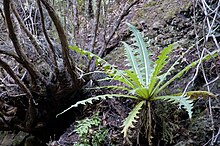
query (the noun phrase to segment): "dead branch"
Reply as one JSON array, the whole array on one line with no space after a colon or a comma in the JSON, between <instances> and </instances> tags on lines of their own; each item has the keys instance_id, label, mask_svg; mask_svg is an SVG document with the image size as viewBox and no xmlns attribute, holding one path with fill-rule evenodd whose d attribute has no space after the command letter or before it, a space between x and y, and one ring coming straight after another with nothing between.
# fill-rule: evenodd
<instances>
[{"instance_id":1,"label":"dead branch","mask_svg":"<svg viewBox=\"0 0 220 146\"><path fill-rule=\"evenodd\" d=\"M0 9L0 13L3 19L5 20L5 17L3 12L1 8Z\"/></svg>"},{"instance_id":2,"label":"dead branch","mask_svg":"<svg viewBox=\"0 0 220 146\"><path fill-rule=\"evenodd\" d=\"M121 24L121 22L124 18L124 17L128 15L131 8L139 2L139 0L136 0L123 10L122 14L120 15L118 19L114 25L115 26L106 43L106 47L108 45L112 38L115 34L118 29L120 24ZM102 56L102 52L101 51L99 56Z\"/></svg>"},{"instance_id":3,"label":"dead branch","mask_svg":"<svg viewBox=\"0 0 220 146\"><path fill-rule=\"evenodd\" d=\"M91 48L88 50L91 52L93 52L94 49L96 44L95 42L96 42L97 33L99 24L100 13L101 1L102 0L99 0L97 4L96 18L95 23L94 32L94 36L91 44Z\"/></svg>"},{"instance_id":4,"label":"dead branch","mask_svg":"<svg viewBox=\"0 0 220 146\"><path fill-rule=\"evenodd\" d=\"M6 62L4 62L1 58L0 61L0 67L1 65L4 69L14 80L25 93L27 93L28 97L27 95L28 99L32 98L32 95L30 91L22 81L14 72Z\"/></svg>"},{"instance_id":5,"label":"dead branch","mask_svg":"<svg viewBox=\"0 0 220 146\"><path fill-rule=\"evenodd\" d=\"M117 21L116 21L114 26L115 26L112 32L106 42L104 42L103 46L98 53L98 56L103 57L106 55L106 51L107 51L106 49L113 36L114 36L119 27L119 26L121 23L121 22L124 18L126 16L129 14L131 8L139 2L139 0L135 0L134 2L129 5L129 6L124 9L122 13L119 17ZM91 72L95 70L95 61L93 61L90 65L90 67L89 67Z\"/></svg>"}]
</instances>

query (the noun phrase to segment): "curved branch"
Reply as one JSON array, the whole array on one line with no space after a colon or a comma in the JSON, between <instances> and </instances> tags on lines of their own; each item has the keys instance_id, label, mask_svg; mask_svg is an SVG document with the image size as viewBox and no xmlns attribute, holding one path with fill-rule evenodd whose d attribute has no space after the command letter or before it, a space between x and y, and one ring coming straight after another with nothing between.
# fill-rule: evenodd
<instances>
[{"instance_id":1,"label":"curved branch","mask_svg":"<svg viewBox=\"0 0 220 146\"><path fill-rule=\"evenodd\" d=\"M40 79L43 83L46 83L46 81L44 77L35 67L28 59L27 57L21 48L21 46L17 37L15 33L15 32L11 18L10 13L10 5L11 1L9 0L3 0L4 9L5 17L7 23L9 34L10 39L11 39L14 46L16 52L22 62L22 65L27 69L31 76L33 81L36 83L36 79Z\"/></svg>"},{"instance_id":2,"label":"curved branch","mask_svg":"<svg viewBox=\"0 0 220 146\"><path fill-rule=\"evenodd\" d=\"M47 31L45 27L44 17L42 8L40 0L37 0L37 2L41 18L42 28L44 35L49 45L49 47L51 51L51 56L52 56L55 67L55 73L58 77L59 71L57 61L57 59L54 47L48 35Z\"/></svg>"},{"instance_id":3,"label":"curved branch","mask_svg":"<svg viewBox=\"0 0 220 146\"><path fill-rule=\"evenodd\" d=\"M59 18L56 13L52 6L51 6L47 0L40 0L43 4L48 12L48 13L50 16L55 26L59 36L59 38L61 42L62 49L63 63L65 67L66 67L68 72L74 80L75 81L77 81L78 80L76 71L75 64L69 60L71 60L71 58L69 54L69 49L66 35L62 25L59 19Z\"/></svg>"},{"instance_id":4,"label":"curved branch","mask_svg":"<svg viewBox=\"0 0 220 146\"><path fill-rule=\"evenodd\" d=\"M106 43L106 47L108 45L112 38L115 34L118 29L120 24L121 24L121 22L124 18L125 17L129 14L130 9L139 2L139 0L135 0L134 2L129 5L129 6L125 8L114 25L114 28L108 39ZM103 54L102 55L100 51L99 57L100 56L104 55Z\"/></svg>"},{"instance_id":5,"label":"curved branch","mask_svg":"<svg viewBox=\"0 0 220 146\"><path fill-rule=\"evenodd\" d=\"M22 81L14 72L6 62L4 62L0 57L0 66L2 66L5 71L13 78L16 83L21 89L22 90L26 93L27 93L27 97L28 101L29 104L27 113L26 114L26 128L29 129L32 127L36 114L36 110L34 106L35 101L34 100L32 95L30 91L27 87Z\"/></svg>"},{"instance_id":6,"label":"curved branch","mask_svg":"<svg viewBox=\"0 0 220 146\"><path fill-rule=\"evenodd\" d=\"M101 7L100 9L101 5L101 0L99 0L97 4L96 17L94 31L94 36L92 40L91 46L89 50L89 51L93 53L96 43L96 41L97 33L99 25L100 11ZM89 62L87 71L89 71L91 62L93 62L91 59Z\"/></svg>"},{"instance_id":7,"label":"curved branch","mask_svg":"<svg viewBox=\"0 0 220 146\"><path fill-rule=\"evenodd\" d=\"M23 63L22 62L18 56L12 51L10 51L0 50L0 54L4 54L12 57L19 63Z\"/></svg>"},{"instance_id":8,"label":"curved branch","mask_svg":"<svg viewBox=\"0 0 220 146\"><path fill-rule=\"evenodd\" d=\"M5 19L2 9L0 7L0 13L3 19L5 20Z\"/></svg>"},{"instance_id":9,"label":"curved branch","mask_svg":"<svg viewBox=\"0 0 220 146\"><path fill-rule=\"evenodd\" d=\"M19 14L18 13L18 12L13 3L11 3L12 10L16 17L21 27L24 31L28 37L35 48L37 52L39 55L43 55L43 54L42 50L38 44L36 39L35 38L31 33L26 27Z\"/></svg>"},{"instance_id":10,"label":"curved branch","mask_svg":"<svg viewBox=\"0 0 220 146\"><path fill-rule=\"evenodd\" d=\"M19 87L26 93L27 93L28 97L28 99L33 97L32 96L32 95L30 91L20 78L17 76L7 63L5 62L0 58L0 66L2 66L5 71L11 76Z\"/></svg>"}]
</instances>

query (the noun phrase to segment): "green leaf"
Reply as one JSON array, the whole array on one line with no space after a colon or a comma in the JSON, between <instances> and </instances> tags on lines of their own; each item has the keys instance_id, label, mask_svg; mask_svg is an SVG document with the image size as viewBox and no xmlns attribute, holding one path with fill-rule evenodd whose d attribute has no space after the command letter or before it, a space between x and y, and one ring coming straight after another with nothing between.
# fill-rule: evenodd
<instances>
[{"instance_id":1,"label":"green leaf","mask_svg":"<svg viewBox=\"0 0 220 146\"><path fill-rule=\"evenodd\" d=\"M127 76L126 78L126 74L128 74L123 72L125 71L120 70L115 68L115 66L110 64L106 61L98 56L88 51L86 51L77 47L78 46L68 46L77 53L79 53L79 54L88 56L89 59L96 58L96 65L101 64L104 70L104 73L108 74L113 80L119 81L123 83L132 88L136 88L136 86L132 81L131 82ZM88 72L87 74L89 74Z\"/></svg>"},{"instance_id":2,"label":"green leaf","mask_svg":"<svg viewBox=\"0 0 220 146\"><path fill-rule=\"evenodd\" d=\"M126 54L126 56L129 62L130 67L131 66L134 73L137 76L140 83L138 83L144 85L144 81L141 72L140 74L140 70L138 66L137 60L136 60L134 55L132 51L132 49L127 43L123 42Z\"/></svg>"},{"instance_id":3,"label":"green leaf","mask_svg":"<svg viewBox=\"0 0 220 146\"><path fill-rule=\"evenodd\" d=\"M186 66L186 67L179 72L177 74L164 84L156 91L155 90L155 95L156 95L162 90L168 86L170 84L176 79L181 77L184 73L188 72L189 70L190 69L196 66L200 61L200 59L199 59L195 61ZM216 57L218 52L220 51L218 50L216 50L214 51L209 54L208 54L202 58L201 59L202 62L209 60L211 57Z\"/></svg>"},{"instance_id":4,"label":"green leaf","mask_svg":"<svg viewBox=\"0 0 220 146\"><path fill-rule=\"evenodd\" d=\"M80 105L85 105L89 103L91 104L94 102L92 101L104 100L108 98L119 97L129 98L134 99L140 100L138 97L129 95L117 94L103 94L105 95L100 95L93 97L83 100L79 101L73 105L72 105L68 108L66 109L62 112L58 114L57 115L56 117L60 115L73 108L74 107L78 107Z\"/></svg>"},{"instance_id":5,"label":"green leaf","mask_svg":"<svg viewBox=\"0 0 220 146\"><path fill-rule=\"evenodd\" d=\"M207 91L189 91L184 94L188 97L190 97L191 100L197 100L199 98L203 98L204 99L209 97L216 98L217 100L217 98L214 94ZM174 95L179 96L183 94L181 93L179 93Z\"/></svg>"},{"instance_id":6,"label":"green leaf","mask_svg":"<svg viewBox=\"0 0 220 146\"><path fill-rule=\"evenodd\" d=\"M112 78L109 78L109 79L121 82L122 83L123 83L133 89L137 87L136 83L135 85L130 79L127 75L129 75L125 72L127 71L120 70L116 70L116 72L107 74Z\"/></svg>"},{"instance_id":7,"label":"green leaf","mask_svg":"<svg viewBox=\"0 0 220 146\"><path fill-rule=\"evenodd\" d=\"M131 90L127 88L121 85L122 86L112 85L108 85L110 86L105 86L90 88L85 88L88 90L103 89L113 89L120 90L129 91Z\"/></svg>"},{"instance_id":8,"label":"green leaf","mask_svg":"<svg viewBox=\"0 0 220 146\"><path fill-rule=\"evenodd\" d=\"M158 89L160 86L166 79L168 75L171 75L171 73L174 69L175 71L175 66L179 64L179 62L189 50L193 48L194 47L190 47L187 51L183 52L182 55L181 54L178 58L171 66L166 72L166 73L163 74L158 77L159 78L159 82L157 83L156 88L155 86L152 92L151 91L151 96L157 96L157 95L161 90Z\"/></svg>"},{"instance_id":9,"label":"green leaf","mask_svg":"<svg viewBox=\"0 0 220 146\"><path fill-rule=\"evenodd\" d=\"M138 77L137 74L136 75L133 71L129 70L124 70L124 72L127 78L133 83L134 87L134 88L138 88L143 87L144 84L143 84L140 82Z\"/></svg>"},{"instance_id":10,"label":"green leaf","mask_svg":"<svg viewBox=\"0 0 220 146\"><path fill-rule=\"evenodd\" d=\"M168 95L170 96L164 96L154 97L153 100L165 100L172 103L173 104L174 104L178 103L181 108L183 105L184 110L185 108L188 113L190 120L192 116L193 100L190 100L190 97L178 96Z\"/></svg>"},{"instance_id":11,"label":"green leaf","mask_svg":"<svg viewBox=\"0 0 220 146\"><path fill-rule=\"evenodd\" d=\"M122 127L123 127L122 133L124 133L124 137L127 137L127 133L129 128L132 127L130 128L136 127L132 124L138 121L135 120L140 117L138 117L138 114L142 108L142 106L145 102L146 101L142 101L138 103L132 110L129 114L128 116L123 123Z\"/></svg>"},{"instance_id":12,"label":"green leaf","mask_svg":"<svg viewBox=\"0 0 220 146\"><path fill-rule=\"evenodd\" d=\"M141 99L145 100L149 98L149 92L146 88L140 87L142 88L137 88L133 90L130 90L130 93L134 95L135 94L139 96L141 97L139 98L143 98Z\"/></svg>"},{"instance_id":13,"label":"green leaf","mask_svg":"<svg viewBox=\"0 0 220 146\"><path fill-rule=\"evenodd\" d=\"M168 57L167 55L173 50L173 46L172 44L170 45L162 50L162 51L158 57L158 58L155 63L156 63L156 66L154 68L151 79L149 88L149 92L151 93L157 82L159 78L158 79L158 75L161 71L163 67L167 64Z\"/></svg>"},{"instance_id":14,"label":"green leaf","mask_svg":"<svg viewBox=\"0 0 220 146\"><path fill-rule=\"evenodd\" d=\"M161 90L158 89L160 86L166 79L168 75L171 75L171 71L175 70L175 67L178 63L179 65L180 58L178 58L167 71L167 72L163 74L158 77L159 78L159 82L157 83L156 88L155 86L152 92L151 91L151 96L153 96L153 97L157 95Z\"/></svg>"},{"instance_id":15,"label":"green leaf","mask_svg":"<svg viewBox=\"0 0 220 146\"><path fill-rule=\"evenodd\" d=\"M150 68L151 61L149 57L148 50L147 52L147 47L143 39L143 38L138 30L132 25L128 23L127 24L132 32L133 32L134 38L136 42L136 45L139 47L135 50L137 51L137 55L136 58L140 60L139 65L140 70L144 80L145 80L145 86L148 87L150 80L151 66Z\"/></svg>"},{"instance_id":16,"label":"green leaf","mask_svg":"<svg viewBox=\"0 0 220 146\"><path fill-rule=\"evenodd\" d=\"M113 65L110 64L106 61L97 55L94 54L88 51L82 49L76 46L69 46L69 48L76 52L76 53L87 56L90 60L94 58L96 58L96 65L100 64L101 65L102 65L105 70L105 71L110 69L114 70L115 69Z\"/></svg>"}]
</instances>

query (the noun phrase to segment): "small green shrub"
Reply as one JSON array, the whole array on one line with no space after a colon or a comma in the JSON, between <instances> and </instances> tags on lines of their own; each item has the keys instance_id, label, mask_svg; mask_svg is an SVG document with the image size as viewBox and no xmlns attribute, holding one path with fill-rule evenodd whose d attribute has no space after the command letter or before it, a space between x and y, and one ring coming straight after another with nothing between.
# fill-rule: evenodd
<instances>
[{"instance_id":1,"label":"small green shrub","mask_svg":"<svg viewBox=\"0 0 220 146\"><path fill-rule=\"evenodd\" d=\"M101 120L98 116L99 113L98 113L94 115L90 118L87 118L79 121L75 121L77 122L76 129L74 131L79 135L80 141L73 145L76 146L101 146L103 143L106 137L108 132L105 128L101 128Z\"/></svg>"},{"instance_id":2,"label":"small green shrub","mask_svg":"<svg viewBox=\"0 0 220 146\"><path fill-rule=\"evenodd\" d=\"M138 30L132 25L128 24L129 27L132 32L133 36L133 44L129 45L123 41L124 46L127 65L131 68L127 70L122 70L118 69L93 53L83 50L77 47L69 47L76 52L86 56L90 59L96 58L96 65L101 65L104 71L96 71L98 72L102 72L108 75L107 77L101 80L107 80L111 81L114 80L119 82L121 84L115 85L111 85L94 88L95 89L99 88L104 88L121 90L126 91L119 94L108 94L100 95L84 100L78 102L74 105L67 109L68 110L73 107L76 107L81 104L84 105L88 103L92 104L94 100L107 99L105 98L121 97L134 99L138 101L136 105L129 114L122 125L123 129L124 136L127 140L128 133L128 129L134 127L134 123L138 121L137 120L139 112L143 109L147 110L146 121L145 125L146 131L145 133L149 143L151 145L152 118L151 111L151 102L158 100L162 100L167 101L173 104L177 104L188 112L189 118L193 117L192 116L192 109L193 107L192 100L189 98L198 95L212 95L205 91L192 91L184 93L180 93L169 95L160 96L162 90L168 87L174 80L179 78L190 69L196 66L199 62L204 61L216 56L218 51L215 51L195 61L188 65L173 76L171 76L173 70L175 70L175 66L179 63L180 59L184 56L184 52L169 68L163 72L165 66L169 61L168 54L172 52L173 48L173 45L170 45L162 50L156 61L154 62L149 58L150 54L147 49L148 44L145 43L143 38Z\"/></svg>"}]
</instances>

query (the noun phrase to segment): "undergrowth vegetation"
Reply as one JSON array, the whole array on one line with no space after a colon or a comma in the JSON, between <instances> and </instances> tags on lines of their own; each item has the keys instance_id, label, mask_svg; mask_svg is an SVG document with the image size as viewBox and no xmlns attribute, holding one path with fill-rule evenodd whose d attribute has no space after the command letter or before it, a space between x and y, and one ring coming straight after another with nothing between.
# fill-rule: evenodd
<instances>
[{"instance_id":1,"label":"undergrowth vegetation","mask_svg":"<svg viewBox=\"0 0 220 146\"><path fill-rule=\"evenodd\" d=\"M173 50L175 48L175 44L172 44L162 50L156 61L154 63L150 58L150 54L146 48L150 45L145 42L139 31L132 25L128 24L133 36L133 44L130 45L125 42L123 42L127 65L130 69L121 70L107 62L93 53L83 50L75 46L69 47L76 52L86 56L90 59L96 59L96 65L101 65L103 70L84 74L80 76L83 77L95 73L104 73L108 76L98 81L116 81L119 83L116 85L110 85L92 88L93 89L113 89L123 91L116 94L110 94L98 95L94 97L80 101L73 105L69 108L61 113L65 112L71 108L80 105L84 105L88 103L92 104L95 100L99 100L109 98L120 97L132 99L136 100L137 104L133 108L127 117L124 121L122 126L123 128L122 132L125 138L129 143L128 134L128 129L135 127L135 123L137 122L139 117L139 113L143 110L147 111L144 117L139 118L142 119L146 119L144 124L145 132L145 136L147 140L149 145L152 145L152 129L153 131L152 122L152 102L159 100L163 100L168 102L172 104L178 104L180 108L182 108L186 110L190 119L192 116L193 100L199 96L206 96L208 95L215 96L210 93L205 91L192 91L167 95L161 95L161 91L168 87L173 81L179 78L193 67L202 62L208 60L212 57L216 56L217 50L189 64L184 68L174 75L171 74L175 69L175 67L180 61L183 57L185 53L181 54L178 58L169 68L165 67L169 61L169 55Z\"/></svg>"},{"instance_id":2,"label":"undergrowth vegetation","mask_svg":"<svg viewBox=\"0 0 220 146\"><path fill-rule=\"evenodd\" d=\"M74 146L91 146L89 145L96 146L101 146L104 142L108 132L107 129L101 127L101 120L98 115L100 113L97 113L90 118L86 118L82 120L78 121L75 122L77 122L75 131L79 136L79 142L75 143Z\"/></svg>"}]
</instances>

